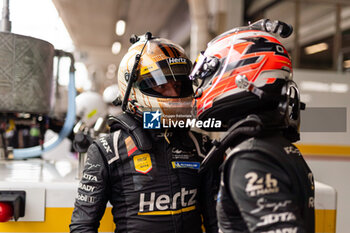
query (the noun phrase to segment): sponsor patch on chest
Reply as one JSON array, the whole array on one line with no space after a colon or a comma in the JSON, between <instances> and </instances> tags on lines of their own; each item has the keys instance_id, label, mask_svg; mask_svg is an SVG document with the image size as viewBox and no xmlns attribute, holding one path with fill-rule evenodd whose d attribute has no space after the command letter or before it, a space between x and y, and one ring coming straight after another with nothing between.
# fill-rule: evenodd
<instances>
[{"instance_id":1,"label":"sponsor patch on chest","mask_svg":"<svg viewBox=\"0 0 350 233\"><path fill-rule=\"evenodd\" d=\"M142 154L133 156L133 158L134 166L136 171L144 174L148 173L152 168L152 164L151 157L149 153L146 153Z\"/></svg>"},{"instance_id":2,"label":"sponsor patch on chest","mask_svg":"<svg viewBox=\"0 0 350 233\"><path fill-rule=\"evenodd\" d=\"M197 189L187 189L183 186L180 191L175 193L172 195L156 193L157 192L145 193L140 193L139 211L138 215L169 215L182 214L180 213L191 211L195 209Z\"/></svg>"},{"instance_id":3,"label":"sponsor patch on chest","mask_svg":"<svg viewBox=\"0 0 350 233\"><path fill-rule=\"evenodd\" d=\"M187 160L196 155L196 150L190 151L185 151L180 149L174 148L172 148L172 159L180 159Z\"/></svg>"},{"instance_id":4,"label":"sponsor patch on chest","mask_svg":"<svg viewBox=\"0 0 350 233\"><path fill-rule=\"evenodd\" d=\"M170 162L172 163L172 168L176 169L179 168L187 168L194 169L198 170L200 167L200 162L196 162L182 161L174 161Z\"/></svg>"}]
</instances>

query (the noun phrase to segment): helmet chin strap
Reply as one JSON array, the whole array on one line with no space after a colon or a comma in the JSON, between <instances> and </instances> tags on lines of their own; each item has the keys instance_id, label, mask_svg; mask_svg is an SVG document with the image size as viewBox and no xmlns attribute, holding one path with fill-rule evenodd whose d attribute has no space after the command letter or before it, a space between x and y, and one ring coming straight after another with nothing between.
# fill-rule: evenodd
<instances>
[{"instance_id":1,"label":"helmet chin strap","mask_svg":"<svg viewBox=\"0 0 350 233\"><path fill-rule=\"evenodd\" d=\"M131 90L133 84L136 80L137 79L136 72L138 66L144 49L150 39L152 39L152 34L149 32L148 31L145 35L146 40L142 49L140 53L135 55L135 61L132 69L131 74L127 75L129 76L128 84L126 89L124 98L122 102L122 110L125 111L127 110L127 103L129 102L129 98ZM135 43L141 39L135 35L133 35L132 37L131 35L130 41L131 43Z\"/></svg>"}]
</instances>

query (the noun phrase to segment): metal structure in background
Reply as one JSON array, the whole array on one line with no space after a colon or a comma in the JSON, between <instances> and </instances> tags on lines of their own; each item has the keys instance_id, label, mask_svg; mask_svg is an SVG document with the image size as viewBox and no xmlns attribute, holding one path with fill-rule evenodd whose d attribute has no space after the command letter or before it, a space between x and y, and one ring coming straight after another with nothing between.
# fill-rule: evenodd
<instances>
[{"instance_id":1,"label":"metal structure in background","mask_svg":"<svg viewBox=\"0 0 350 233\"><path fill-rule=\"evenodd\" d=\"M74 59L73 54L54 49L53 45L45 41L30 37L11 33L11 23L9 20L9 0L4 0L3 11L1 23L0 40L0 132L1 136L0 157L7 159L12 149L8 148L9 142L11 139L14 148L26 148L13 150L14 158L29 158L41 155L43 151L50 150L59 144L63 139L69 135L75 122L75 93L76 93L74 81ZM65 56L71 58L70 77L68 110L64 124L58 138L44 144L44 135L49 125L49 115L52 108L54 97L53 93L54 89L53 66L53 60L54 56L61 57ZM12 135L9 140L5 134L12 130ZM23 136L28 133L30 136Z\"/></svg>"},{"instance_id":2,"label":"metal structure in background","mask_svg":"<svg viewBox=\"0 0 350 233\"><path fill-rule=\"evenodd\" d=\"M45 41L30 37L15 34L7 32L0 32L0 112L21 112L43 114L49 114L52 105L53 75L53 68L54 46Z\"/></svg>"},{"instance_id":3,"label":"metal structure in background","mask_svg":"<svg viewBox=\"0 0 350 233\"><path fill-rule=\"evenodd\" d=\"M1 138L0 157L8 158L9 152L7 139L5 135L7 131L11 130L15 132L17 124L21 129L14 133L13 138L17 137L22 139L13 143L20 147L35 144L43 145L45 130L48 124L48 115L52 107L53 73L53 68L54 46L45 41L31 37L14 34L10 32L11 28L11 23L9 20L9 0L4 0L1 23L0 40L0 130ZM24 130L31 130L33 136L28 143L22 142Z\"/></svg>"},{"instance_id":4,"label":"metal structure in background","mask_svg":"<svg viewBox=\"0 0 350 233\"><path fill-rule=\"evenodd\" d=\"M0 32L0 147L0 222L8 222L0 224L0 232L31 232L36 231L47 232L60 227L51 224L50 215L55 223L62 215L62 208L58 209L49 207L61 207L66 205L71 206L74 200L77 183L74 178L68 175L66 170L52 170L53 163L38 158L43 152L54 148L70 133L75 122L75 108L74 59L72 54L57 50L48 42L34 38L11 33L11 23L9 19L9 0L5 0ZM53 56L61 57L66 56L71 59L69 93L70 97L65 122L57 138L44 143L44 135L49 125L49 116L52 106L54 85L53 72ZM73 169L73 165L67 161L63 167ZM60 195L67 199L69 204L59 201ZM17 221L26 221L30 223L21 228L23 224L18 224ZM68 225L60 223L66 231ZM9 158L20 159L31 159L29 160L12 160ZM60 190L64 190L61 194L57 194ZM13 143L11 149L7 146ZM69 218L64 218L64 221L69 221ZM51 204L50 198L55 199ZM54 178L48 181L48 177ZM58 171L64 172L59 175ZM13 156L11 152L14 147ZM61 185L60 189L56 188ZM50 212L54 212L51 216ZM27 147L22 149L17 148Z\"/></svg>"},{"instance_id":5,"label":"metal structure in background","mask_svg":"<svg viewBox=\"0 0 350 233\"><path fill-rule=\"evenodd\" d=\"M71 132L75 122L76 117L75 102L76 93L75 84L75 76L74 59L73 54L59 50L55 50L55 56L59 57L69 57L71 61L69 73L68 97L67 107L68 106L66 117L63 126L60 131L58 136L49 141L44 143L42 142L40 146L36 146L28 148L20 149L15 149L13 152L15 159L22 159L34 157L39 156L44 152L48 151L54 148L61 143L63 139L67 137ZM44 130L41 134L42 136L45 132Z\"/></svg>"},{"instance_id":6,"label":"metal structure in background","mask_svg":"<svg viewBox=\"0 0 350 233\"><path fill-rule=\"evenodd\" d=\"M34 38L11 33L11 23L9 19L9 0L4 0L3 4L0 34L0 112L20 112L48 114L51 108L51 103L52 97L51 93L53 84L52 76L53 68L54 47L48 42Z\"/></svg>"}]
</instances>

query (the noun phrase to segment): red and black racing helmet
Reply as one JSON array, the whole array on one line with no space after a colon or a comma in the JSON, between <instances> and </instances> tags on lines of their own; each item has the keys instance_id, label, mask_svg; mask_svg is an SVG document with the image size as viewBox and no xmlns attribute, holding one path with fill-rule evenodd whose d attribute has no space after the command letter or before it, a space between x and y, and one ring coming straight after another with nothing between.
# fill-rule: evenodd
<instances>
[{"instance_id":1,"label":"red and black racing helmet","mask_svg":"<svg viewBox=\"0 0 350 233\"><path fill-rule=\"evenodd\" d=\"M279 117L279 124L298 129L299 125L299 113L300 105L298 88L292 80L292 63L288 52L274 34L286 35L290 35L292 28L288 25L277 21L261 20L247 27L237 28L233 29L218 36L208 43L207 49L198 56L190 77L200 82L195 94L195 98L192 105L194 114L197 119L204 120L211 118L222 121L223 131L237 121L250 114L256 114L269 112L273 112ZM285 26L289 26L290 31L286 30Z\"/></svg>"}]
</instances>

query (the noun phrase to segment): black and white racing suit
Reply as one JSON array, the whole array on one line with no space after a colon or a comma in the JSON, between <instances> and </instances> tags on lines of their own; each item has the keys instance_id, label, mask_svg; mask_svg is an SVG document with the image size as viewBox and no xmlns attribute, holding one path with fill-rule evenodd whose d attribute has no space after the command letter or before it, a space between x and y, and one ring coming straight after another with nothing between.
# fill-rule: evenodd
<instances>
[{"instance_id":1,"label":"black and white racing suit","mask_svg":"<svg viewBox=\"0 0 350 233\"><path fill-rule=\"evenodd\" d=\"M303 158L298 149L280 134L274 133L265 136L249 138L238 145L230 152L225 161L221 177L221 182L217 205L218 219L220 231L225 233L240 232L283 233L314 233L314 183L312 173Z\"/></svg>"},{"instance_id":2,"label":"black and white racing suit","mask_svg":"<svg viewBox=\"0 0 350 233\"><path fill-rule=\"evenodd\" d=\"M90 146L82 179L80 183L70 226L71 232L76 233L97 232L100 220L103 215L108 201L113 205L112 212L116 228L115 232L142 233L156 232L168 233L197 233L202 232L202 215L206 232L218 232L215 208L216 202L214 198L218 188L213 180L217 177L210 172L200 176L198 171L202 157L198 155L204 155L205 151L204 142L207 138L193 132L184 130L169 132L168 137L170 144L165 140L163 132L147 130L147 134L151 139L153 148L149 151L140 151L130 135L125 130L119 130L100 138L101 139Z\"/></svg>"}]
</instances>

